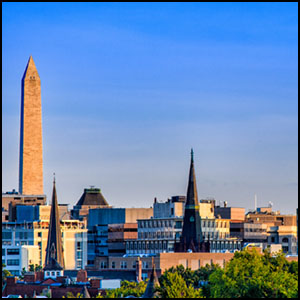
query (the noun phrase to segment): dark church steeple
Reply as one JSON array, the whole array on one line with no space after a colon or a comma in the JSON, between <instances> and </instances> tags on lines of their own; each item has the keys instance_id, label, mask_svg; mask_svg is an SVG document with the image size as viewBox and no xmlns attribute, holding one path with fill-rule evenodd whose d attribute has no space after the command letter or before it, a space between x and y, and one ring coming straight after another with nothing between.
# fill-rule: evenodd
<instances>
[{"instance_id":1,"label":"dark church steeple","mask_svg":"<svg viewBox=\"0 0 300 300\"><path fill-rule=\"evenodd\" d=\"M56 190L55 181L54 177L53 185L52 202L50 218L48 236L48 240L47 244L46 253L45 265L44 270L64 270L64 263L62 243L60 223L58 206Z\"/></svg>"},{"instance_id":2,"label":"dark church steeple","mask_svg":"<svg viewBox=\"0 0 300 300\"><path fill-rule=\"evenodd\" d=\"M193 149L191 149L191 158L189 176L185 209L183 223L183 227L179 245L178 244L177 252L186 252L189 248L194 252L200 252L203 247L203 239L201 225L201 220L199 212L199 205L197 192L196 179L194 165L194 156Z\"/></svg>"}]
</instances>

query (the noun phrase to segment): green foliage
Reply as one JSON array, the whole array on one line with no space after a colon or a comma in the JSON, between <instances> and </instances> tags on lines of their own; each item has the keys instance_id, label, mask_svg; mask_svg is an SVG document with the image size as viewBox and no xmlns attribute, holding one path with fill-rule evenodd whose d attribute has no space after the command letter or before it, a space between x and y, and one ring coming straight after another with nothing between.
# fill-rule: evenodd
<instances>
[{"instance_id":1,"label":"green foliage","mask_svg":"<svg viewBox=\"0 0 300 300\"><path fill-rule=\"evenodd\" d=\"M226 265L224 269L217 265L207 265L197 270L193 271L189 268L185 268L181 265L165 271L159 279L160 287L156 287L157 295L162 298L201 298L205 297L210 298L298 298L298 262L288 262L283 253L279 253L274 257L266 250L263 255L257 253L255 249L250 250L246 250L235 252L234 256ZM99 295L98 298L117 298L131 296L140 297L145 291L147 282L142 282L138 284L134 282L122 281L120 289L108 290L105 295Z\"/></svg>"},{"instance_id":2,"label":"green foliage","mask_svg":"<svg viewBox=\"0 0 300 300\"><path fill-rule=\"evenodd\" d=\"M76 297L72 292L67 292L66 296L61 297L64 298L83 298L83 297L81 293L77 293Z\"/></svg>"},{"instance_id":3,"label":"green foliage","mask_svg":"<svg viewBox=\"0 0 300 300\"><path fill-rule=\"evenodd\" d=\"M42 270L42 266L37 264L33 265L35 264L31 264L30 266L29 264L29 271L31 272L38 271Z\"/></svg>"},{"instance_id":4,"label":"green foliage","mask_svg":"<svg viewBox=\"0 0 300 300\"><path fill-rule=\"evenodd\" d=\"M12 276L12 275L9 271L5 269L6 266L3 262L2 265L2 287L6 281L6 280L8 276Z\"/></svg>"},{"instance_id":5,"label":"green foliage","mask_svg":"<svg viewBox=\"0 0 300 300\"><path fill-rule=\"evenodd\" d=\"M193 286L192 270L188 270L184 273L181 267L179 271L166 271L160 279L160 284L161 286L156 289L158 291L160 298L202 298L201 289L196 290ZM179 273L181 272L184 274L189 283L189 286L183 276Z\"/></svg>"},{"instance_id":6,"label":"green foliage","mask_svg":"<svg viewBox=\"0 0 300 300\"><path fill-rule=\"evenodd\" d=\"M141 297L144 293L147 285L147 281L142 281L138 283L124 280L126 281L121 281L121 287L119 288L106 290L106 295L98 295L97 298L118 298L130 296Z\"/></svg>"},{"instance_id":7,"label":"green foliage","mask_svg":"<svg viewBox=\"0 0 300 300\"><path fill-rule=\"evenodd\" d=\"M264 252L264 255L261 255L254 250L245 250L235 253L233 259L227 263L225 269L216 269L209 277L210 297L215 298L289 298L298 296L298 272L294 263L289 263L281 252L273 258L268 251Z\"/></svg>"}]
</instances>

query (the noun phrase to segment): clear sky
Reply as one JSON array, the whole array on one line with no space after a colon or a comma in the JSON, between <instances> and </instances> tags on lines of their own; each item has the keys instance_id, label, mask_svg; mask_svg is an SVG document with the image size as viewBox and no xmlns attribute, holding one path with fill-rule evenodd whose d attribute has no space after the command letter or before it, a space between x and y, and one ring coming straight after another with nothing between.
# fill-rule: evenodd
<instances>
[{"instance_id":1,"label":"clear sky","mask_svg":"<svg viewBox=\"0 0 300 300\"><path fill-rule=\"evenodd\" d=\"M69 203L69 209L78 201L84 189L92 185L100 188L107 201L115 207L151 207L154 197L165 201L169 196L186 194L191 150L193 146L199 199L213 197L218 201L228 201L229 206L254 207L254 195L257 194L258 206L266 206L271 200L274 209L287 213L296 213L298 194L298 3L2 3L2 192L18 188L18 175L21 79L30 55L32 55L41 78L42 92L43 147L44 163L44 191L49 200L52 192L53 171L56 173L58 203Z\"/></svg>"}]
</instances>

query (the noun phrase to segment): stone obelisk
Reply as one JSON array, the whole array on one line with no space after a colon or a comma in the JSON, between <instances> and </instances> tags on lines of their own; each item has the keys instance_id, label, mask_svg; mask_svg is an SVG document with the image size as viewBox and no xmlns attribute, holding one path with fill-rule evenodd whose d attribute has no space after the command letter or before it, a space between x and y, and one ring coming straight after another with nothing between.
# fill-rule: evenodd
<instances>
[{"instance_id":1,"label":"stone obelisk","mask_svg":"<svg viewBox=\"0 0 300 300\"><path fill-rule=\"evenodd\" d=\"M41 85L40 78L33 60L32 55L30 57L22 79L21 102L21 114L20 137L20 148L19 171L19 193L26 195L43 195L43 163L42 140L42 126L41 103Z\"/></svg>"}]
</instances>

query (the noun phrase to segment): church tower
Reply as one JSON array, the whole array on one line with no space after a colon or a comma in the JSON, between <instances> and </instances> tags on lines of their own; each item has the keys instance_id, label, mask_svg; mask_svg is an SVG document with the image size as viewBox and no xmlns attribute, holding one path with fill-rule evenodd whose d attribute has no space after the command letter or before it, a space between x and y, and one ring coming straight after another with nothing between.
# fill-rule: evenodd
<instances>
[{"instance_id":1,"label":"church tower","mask_svg":"<svg viewBox=\"0 0 300 300\"><path fill-rule=\"evenodd\" d=\"M189 176L187 194L184 214L182 234L181 235L180 242L175 244L175 252L187 252L189 249L193 252L203 252L208 251L207 243L204 242L202 233L201 222L201 218L199 212L199 205L197 191L195 172L194 168L194 164L193 149L191 149L191 158Z\"/></svg>"},{"instance_id":2,"label":"church tower","mask_svg":"<svg viewBox=\"0 0 300 300\"><path fill-rule=\"evenodd\" d=\"M30 57L22 79L21 96L21 113L20 136L19 179L19 193L25 195L43 195L43 166L42 143L42 127L41 104L41 81L32 57L31 55Z\"/></svg>"},{"instance_id":3,"label":"church tower","mask_svg":"<svg viewBox=\"0 0 300 300\"><path fill-rule=\"evenodd\" d=\"M64 262L61 232L59 214L57 198L55 182L54 178L53 187L52 202L50 218L47 244L46 253L45 265L44 269L45 273L45 277L61 276L64 268Z\"/></svg>"}]
</instances>

